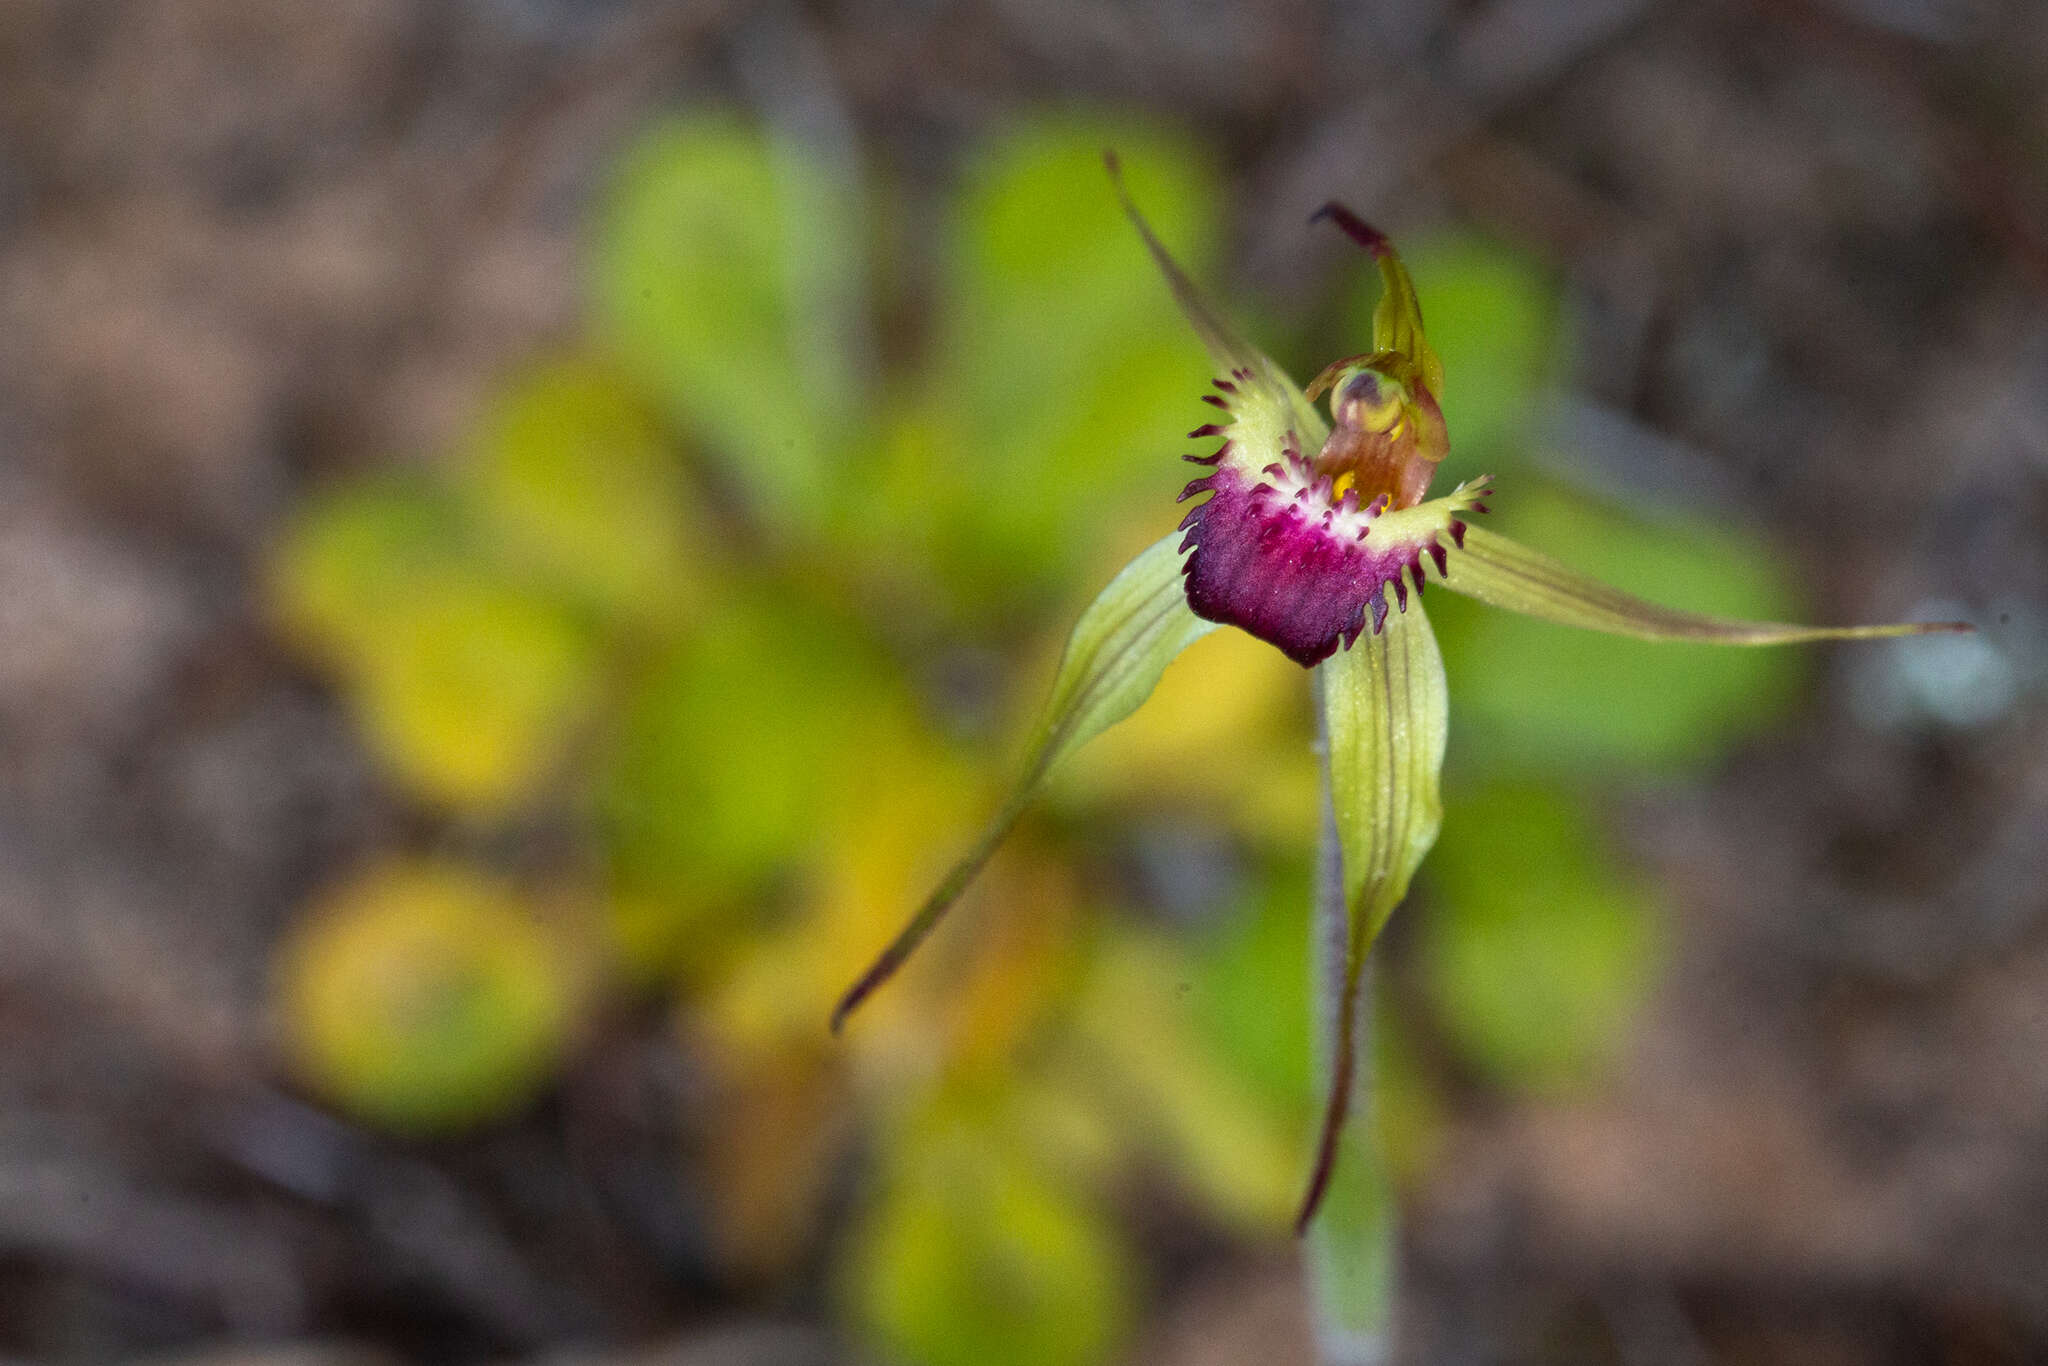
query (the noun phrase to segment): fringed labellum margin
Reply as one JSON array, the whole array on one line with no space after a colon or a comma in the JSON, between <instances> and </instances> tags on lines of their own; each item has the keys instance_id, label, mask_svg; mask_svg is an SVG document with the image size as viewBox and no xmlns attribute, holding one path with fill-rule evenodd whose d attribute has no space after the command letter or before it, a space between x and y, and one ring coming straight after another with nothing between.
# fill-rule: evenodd
<instances>
[{"instance_id":1,"label":"fringed labellum margin","mask_svg":"<svg viewBox=\"0 0 2048 1366\"><path fill-rule=\"evenodd\" d=\"M1461 485L1449 498L1400 507L1389 490L1366 491L1346 472L1319 472L1288 431L1273 450L1237 436L1235 423L1197 428L1193 435L1223 435L1221 448L1197 462L1216 465L1213 473L1190 481L1180 496L1212 495L1184 518L1188 602L1198 617L1242 628L1308 668L1351 645L1368 625L1375 634L1382 629L1390 604L1405 612L1411 590L1420 595L1432 569L1441 579L1449 551L1462 543L1468 518L1484 511L1488 480ZM1215 382L1225 411L1235 415L1235 377Z\"/></svg>"}]
</instances>

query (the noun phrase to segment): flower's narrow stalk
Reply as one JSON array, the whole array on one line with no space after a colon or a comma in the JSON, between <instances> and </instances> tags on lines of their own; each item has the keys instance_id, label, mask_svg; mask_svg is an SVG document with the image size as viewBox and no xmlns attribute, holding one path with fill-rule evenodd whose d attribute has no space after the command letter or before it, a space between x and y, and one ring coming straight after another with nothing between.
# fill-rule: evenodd
<instances>
[{"instance_id":1,"label":"flower's narrow stalk","mask_svg":"<svg viewBox=\"0 0 2048 1366\"><path fill-rule=\"evenodd\" d=\"M1386 1167L1373 1091L1371 962L1368 956L1354 1002L1351 1101L1327 1195L1305 1238L1309 1300L1321 1366L1378 1366L1390 1359L1397 1235L1396 1209ZM1312 673L1323 767L1323 796L1311 933L1310 965L1318 1086L1327 1078L1338 1054L1349 929L1340 849L1330 791L1321 671Z\"/></svg>"}]
</instances>

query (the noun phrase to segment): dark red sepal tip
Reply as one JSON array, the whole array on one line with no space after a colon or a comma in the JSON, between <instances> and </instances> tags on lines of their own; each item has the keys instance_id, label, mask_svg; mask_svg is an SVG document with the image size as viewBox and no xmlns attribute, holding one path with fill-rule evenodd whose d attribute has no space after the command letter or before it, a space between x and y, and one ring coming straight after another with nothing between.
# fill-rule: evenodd
<instances>
[{"instance_id":1,"label":"dark red sepal tip","mask_svg":"<svg viewBox=\"0 0 2048 1366\"><path fill-rule=\"evenodd\" d=\"M1331 200L1310 216L1310 224L1325 219L1331 220L1360 246L1377 258L1389 255L1392 249L1390 241L1385 234L1368 224L1347 207Z\"/></svg>"}]
</instances>

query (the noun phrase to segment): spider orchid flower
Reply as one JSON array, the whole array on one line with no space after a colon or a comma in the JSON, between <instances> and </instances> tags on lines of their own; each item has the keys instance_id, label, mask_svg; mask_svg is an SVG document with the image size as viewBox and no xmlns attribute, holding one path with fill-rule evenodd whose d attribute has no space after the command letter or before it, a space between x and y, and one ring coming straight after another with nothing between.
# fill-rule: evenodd
<instances>
[{"instance_id":1,"label":"spider orchid flower","mask_svg":"<svg viewBox=\"0 0 2048 1366\"><path fill-rule=\"evenodd\" d=\"M1172 659L1219 624L1240 627L1313 672L1324 736L1326 791L1338 836L1347 927L1332 1071L1315 1165L1296 1226L1305 1231L1327 1186L1350 1101L1356 1045L1355 1009L1367 954L1441 828L1439 781L1446 740L1447 687L1440 655L1421 602L1428 583L1546 621L1650 640L1752 646L1971 630L1964 622L1825 627L1735 621L1662 607L1590 579L1548 556L1474 524L1492 491L1489 478L1470 480L1435 500L1424 497L1450 445L1442 409L1443 365L1427 341L1411 277L1386 237L1335 202L1319 211L1373 256L1384 288L1373 319L1373 350L1333 362L1304 389L1244 339L1192 283L1129 200L1113 156L1106 158L1120 200L1184 313L1222 373L1203 400L1222 412L1189 436L1222 439L1212 452L1184 457L1210 470L1187 485L1181 499L1208 494L1175 531L1136 556L1082 614L1069 640L1021 782L983 835L836 1006L832 1029L899 969L985 864L1055 767L1091 739L1140 707ZM1328 423L1313 402L1328 393Z\"/></svg>"}]
</instances>

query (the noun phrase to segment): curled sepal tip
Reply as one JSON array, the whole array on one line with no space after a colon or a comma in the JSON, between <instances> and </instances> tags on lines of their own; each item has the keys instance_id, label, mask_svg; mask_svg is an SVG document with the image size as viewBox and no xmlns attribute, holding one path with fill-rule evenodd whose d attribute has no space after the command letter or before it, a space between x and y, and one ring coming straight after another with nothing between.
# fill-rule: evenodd
<instances>
[{"instance_id":1,"label":"curled sepal tip","mask_svg":"<svg viewBox=\"0 0 2048 1366\"><path fill-rule=\"evenodd\" d=\"M898 934L840 999L831 1016L831 1031L838 1033L851 1012L898 971L980 872L1051 773L1062 762L1097 735L1136 710L1151 693L1168 664L1215 625L1193 616L1182 588L1178 532L1144 550L1112 580L1080 618L1070 636L1023 775L1008 801L967 855L957 863Z\"/></svg>"},{"instance_id":2,"label":"curled sepal tip","mask_svg":"<svg viewBox=\"0 0 2048 1366\"><path fill-rule=\"evenodd\" d=\"M1434 397L1443 393L1444 373L1441 361L1426 339L1419 301L1410 274L1388 237L1341 203L1330 201L1311 215L1310 223L1328 219L1374 258L1382 281L1382 293L1374 314L1374 349L1403 355L1416 369L1422 383Z\"/></svg>"},{"instance_id":3,"label":"curled sepal tip","mask_svg":"<svg viewBox=\"0 0 2048 1366\"><path fill-rule=\"evenodd\" d=\"M1442 818L1440 781L1447 731L1447 689L1440 652L1419 600L1318 667L1317 682L1325 742L1328 786L1341 855L1347 938L1334 1012L1337 1028L1330 1087L1313 1171L1296 1223L1297 1234L1306 1230L1327 1191L1350 1107L1356 1064L1356 1015L1366 956L1438 834Z\"/></svg>"},{"instance_id":4,"label":"curled sepal tip","mask_svg":"<svg viewBox=\"0 0 2048 1366\"><path fill-rule=\"evenodd\" d=\"M1465 531L1461 553L1451 556L1443 580L1445 586L1490 605L1556 623L1654 641L1686 641L1726 645L1757 646L1971 631L1976 628L1965 622L1898 623L1866 626L1822 627L1728 619L1671 609L1633 596L1572 569L1557 560L1506 537L1475 526Z\"/></svg>"},{"instance_id":5,"label":"curled sepal tip","mask_svg":"<svg viewBox=\"0 0 2048 1366\"><path fill-rule=\"evenodd\" d=\"M1328 201L1310 216L1310 224L1325 220L1332 221L1361 247L1378 260L1394 255L1390 240L1384 233L1367 223L1345 205L1335 201Z\"/></svg>"}]
</instances>

